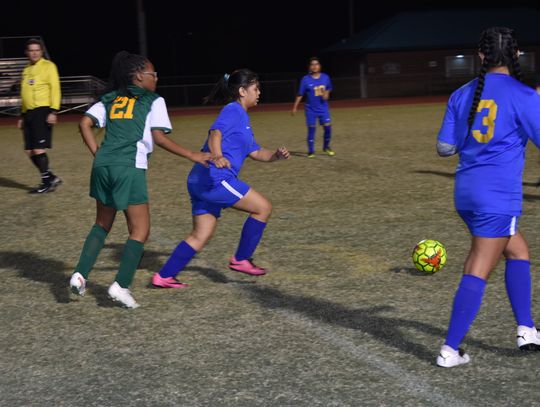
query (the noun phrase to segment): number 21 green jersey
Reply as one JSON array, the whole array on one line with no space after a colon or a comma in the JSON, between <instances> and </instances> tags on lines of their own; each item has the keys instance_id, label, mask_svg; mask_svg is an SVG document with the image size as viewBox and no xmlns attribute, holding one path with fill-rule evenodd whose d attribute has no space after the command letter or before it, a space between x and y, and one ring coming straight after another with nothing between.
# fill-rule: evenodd
<instances>
[{"instance_id":1,"label":"number 21 green jersey","mask_svg":"<svg viewBox=\"0 0 540 407\"><path fill-rule=\"evenodd\" d=\"M92 119L95 126L106 129L105 136L103 141L95 156L94 167L118 165L147 169L148 156L153 150L152 130L160 130L169 134L172 128L164 99L155 93L136 86L129 86L130 95L122 95L115 91L105 94L98 103L95 104L84 114Z\"/></svg>"}]
</instances>

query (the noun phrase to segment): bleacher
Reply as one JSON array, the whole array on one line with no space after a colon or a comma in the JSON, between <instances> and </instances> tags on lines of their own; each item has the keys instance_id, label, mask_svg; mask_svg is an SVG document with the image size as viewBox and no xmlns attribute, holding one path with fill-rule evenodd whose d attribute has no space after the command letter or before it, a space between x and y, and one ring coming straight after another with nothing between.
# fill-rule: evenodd
<instances>
[{"instance_id":1,"label":"bleacher","mask_svg":"<svg viewBox=\"0 0 540 407\"><path fill-rule=\"evenodd\" d=\"M60 77L62 98L60 113L75 110L83 110L96 101L105 88L105 83L101 80L93 76L68 76L66 77ZM4 57L4 55L0 55L0 115L19 115L21 103L20 92L20 84L22 72L24 68L28 63L28 59L24 57ZM4 37L0 38L1 50L7 49L4 45L7 40L17 40L18 44L18 52L22 53L24 49L24 44L28 38L40 38L39 37ZM48 54L44 47L44 56L48 58Z\"/></svg>"}]
</instances>

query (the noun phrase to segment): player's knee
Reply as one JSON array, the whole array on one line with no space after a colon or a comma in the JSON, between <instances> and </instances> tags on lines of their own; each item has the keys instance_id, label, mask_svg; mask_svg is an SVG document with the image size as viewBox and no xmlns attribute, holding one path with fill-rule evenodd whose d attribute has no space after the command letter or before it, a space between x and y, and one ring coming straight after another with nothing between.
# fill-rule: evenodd
<instances>
[{"instance_id":1,"label":"player's knee","mask_svg":"<svg viewBox=\"0 0 540 407\"><path fill-rule=\"evenodd\" d=\"M529 260L529 254L528 247L524 246L526 247L513 248L510 250L506 250L504 251L504 255L507 260Z\"/></svg>"},{"instance_id":2,"label":"player's knee","mask_svg":"<svg viewBox=\"0 0 540 407\"><path fill-rule=\"evenodd\" d=\"M271 214L273 209L272 205L270 201L266 199L264 199L261 203L258 209L258 214L263 218L266 220L270 217Z\"/></svg>"},{"instance_id":3,"label":"player's knee","mask_svg":"<svg viewBox=\"0 0 540 407\"><path fill-rule=\"evenodd\" d=\"M213 235L213 231L207 231L195 230L189 235L190 241L190 246L192 242L193 243L192 247L197 251L200 251L209 242Z\"/></svg>"},{"instance_id":4,"label":"player's knee","mask_svg":"<svg viewBox=\"0 0 540 407\"><path fill-rule=\"evenodd\" d=\"M112 225L113 224L106 223L99 220L98 220L94 223L99 226L103 229L108 233L110 232Z\"/></svg>"},{"instance_id":5,"label":"player's knee","mask_svg":"<svg viewBox=\"0 0 540 407\"><path fill-rule=\"evenodd\" d=\"M150 233L150 229L148 228L133 228L133 229L130 233L129 238L132 240L136 240L142 243L144 243L148 240Z\"/></svg>"}]
</instances>

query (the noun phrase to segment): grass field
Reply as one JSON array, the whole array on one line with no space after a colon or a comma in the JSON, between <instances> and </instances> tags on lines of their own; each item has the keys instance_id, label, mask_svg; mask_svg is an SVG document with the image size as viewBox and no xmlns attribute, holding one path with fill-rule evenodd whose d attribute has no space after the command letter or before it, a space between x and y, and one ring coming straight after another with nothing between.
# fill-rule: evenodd
<instances>
[{"instance_id":1,"label":"grass field","mask_svg":"<svg viewBox=\"0 0 540 407\"><path fill-rule=\"evenodd\" d=\"M434 361L445 334L451 303L469 243L469 234L453 210L452 194L455 159L439 159L435 153L434 141L444 110L443 104L333 109L335 157L305 158L304 123L302 115L293 118L286 112L252 112L252 124L258 141L269 148L284 145L296 153L290 161L271 164L247 162L242 178L273 201L275 210L255 259L272 272L256 280L227 270L227 259L234 252L245 215L231 210L226 210L213 240L180 277L192 285L186 290L168 291L147 288L152 273L158 270L177 243L190 231L191 219L185 180L191 164L159 149L153 154L148 172L153 230L131 291L142 307L133 311L120 308L108 300L105 291L113 279L127 232L123 216L119 216L91 277L89 293L79 301L70 297L67 285L86 235L94 220L94 203L87 195L91 159L72 122L57 126L51 158L53 168L65 181L58 191L44 196L29 196L26 191L37 182L37 173L21 151L21 136L15 128L0 127L0 225L0 276L0 406L482 406L537 405L540 354L522 354L515 348L515 325L504 287L501 264L492 276L481 311L464 344L473 361L468 365L447 370L436 367ZM538 153L530 146L524 181L524 214L519 225L531 245L533 271L539 267L540 239L540 202ZM417 241L426 238L438 239L448 247L447 268L432 276L413 270L409 253ZM175 117L173 137L191 148L198 149L214 116ZM537 300L540 284L534 272L534 292ZM318 129L317 142L319 149L323 138ZM540 301L532 306L538 316Z\"/></svg>"}]
</instances>

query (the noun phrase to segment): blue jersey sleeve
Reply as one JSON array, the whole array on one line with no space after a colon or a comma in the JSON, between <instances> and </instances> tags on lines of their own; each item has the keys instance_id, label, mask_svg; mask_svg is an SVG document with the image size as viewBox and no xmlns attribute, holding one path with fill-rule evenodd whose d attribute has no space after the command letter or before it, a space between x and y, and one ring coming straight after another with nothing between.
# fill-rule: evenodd
<instances>
[{"instance_id":1,"label":"blue jersey sleeve","mask_svg":"<svg viewBox=\"0 0 540 407\"><path fill-rule=\"evenodd\" d=\"M327 74L326 77L327 81L326 88L327 91L331 91L333 88L333 86L330 78Z\"/></svg>"},{"instance_id":2,"label":"blue jersey sleeve","mask_svg":"<svg viewBox=\"0 0 540 407\"><path fill-rule=\"evenodd\" d=\"M261 147L257 142L255 138L253 137L252 143L249 149L248 155L252 153L261 149Z\"/></svg>"},{"instance_id":3,"label":"blue jersey sleeve","mask_svg":"<svg viewBox=\"0 0 540 407\"><path fill-rule=\"evenodd\" d=\"M228 132L232 127L235 121L235 116L236 112L227 104L221 111L217 118L214 122L210 128L210 130L220 130L222 135Z\"/></svg>"},{"instance_id":4,"label":"blue jersey sleeve","mask_svg":"<svg viewBox=\"0 0 540 407\"><path fill-rule=\"evenodd\" d=\"M303 96L305 94L306 90L306 77L303 77L301 81L299 89L297 95L299 96Z\"/></svg>"},{"instance_id":5,"label":"blue jersey sleeve","mask_svg":"<svg viewBox=\"0 0 540 407\"><path fill-rule=\"evenodd\" d=\"M456 113L454 103L454 95L452 95L449 100L441 128L439 132L437 140L444 143L455 146L457 144L456 129Z\"/></svg>"},{"instance_id":6,"label":"blue jersey sleeve","mask_svg":"<svg viewBox=\"0 0 540 407\"><path fill-rule=\"evenodd\" d=\"M540 149L540 95L535 93L532 94L521 112L520 116L521 124L526 134L533 142Z\"/></svg>"}]
</instances>

